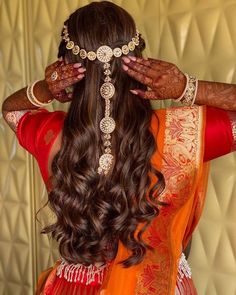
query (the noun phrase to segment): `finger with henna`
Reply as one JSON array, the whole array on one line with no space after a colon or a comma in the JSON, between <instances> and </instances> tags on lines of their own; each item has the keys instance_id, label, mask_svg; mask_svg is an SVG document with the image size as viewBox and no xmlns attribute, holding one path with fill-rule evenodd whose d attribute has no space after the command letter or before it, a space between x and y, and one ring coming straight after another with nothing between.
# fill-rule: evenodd
<instances>
[{"instance_id":1,"label":"finger with henna","mask_svg":"<svg viewBox=\"0 0 236 295\"><path fill-rule=\"evenodd\" d=\"M157 73L158 72L151 67L151 62L147 60L134 58L132 57L122 57L122 59L126 66L127 66L137 72L143 74L147 77L154 79L156 77Z\"/></svg>"},{"instance_id":2,"label":"finger with henna","mask_svg":"<svg viewBox=\"0 0 236 295\"><path fill-rule=\"evenodd\" d=\"M144 99L155 100L159 99L156 96L155 92L150 90L145 91L143 90L137 89L133 89L129 91L134 94L139 96Z\"/></svg>"},{"instance_id":3,"label":"finger with henna","mask_svg":"<svg viewBox=\"0 0 236 295\"><path fill-rule=\"evenodd\" d=\"M153 83L152 79L141 73L137 72L137 71L132 69L126 64L124 65L123 63L122 67L125 72L131 77L137 81L147 86L151 87Z\"/></svg>"}]
</instances>

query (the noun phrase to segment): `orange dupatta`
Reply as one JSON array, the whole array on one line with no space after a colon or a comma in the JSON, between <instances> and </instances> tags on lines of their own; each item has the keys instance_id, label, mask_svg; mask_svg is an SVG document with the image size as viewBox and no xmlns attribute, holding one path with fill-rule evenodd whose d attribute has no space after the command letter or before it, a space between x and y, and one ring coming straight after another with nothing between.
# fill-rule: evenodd
<instances>
[{"instance_id":1,"label":"orange dupatta","mask_svg":"<svg viewBox=\"0 0 236 295\"><path fill-rule=\"evenodd\" d=\"M152 162L164 175L166 182L166 188L161 196L161 200L168 202L170 206L161 208L159 216L155 219L146 231L144 235L144 240L154 247L154 252L148 251L142 263L127 269L116 263L127 258L131 254L120 242L117 255L109 274L100 291L99 295L171 295L175 293L179 257L186 246L194 229L198 222L203 209L208 173L209 164L203 162L205 119L205 107L190 107L172 108L155 111L159 119L159 127L158 122L154 115L151 125L152 131L155 133L159 129L157 140L158 151L153 155Z\"/></svg>"}]
</instances>

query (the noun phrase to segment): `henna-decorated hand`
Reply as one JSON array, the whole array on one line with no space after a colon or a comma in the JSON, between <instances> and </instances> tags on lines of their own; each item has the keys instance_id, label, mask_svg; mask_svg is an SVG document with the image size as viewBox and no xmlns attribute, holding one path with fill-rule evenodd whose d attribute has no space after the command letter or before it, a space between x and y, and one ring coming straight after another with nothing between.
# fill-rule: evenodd
<instances>
[{"instance_id":1,"label":"henna-decorated hand","mask_svg":"<svg viewBox=\"0 0 236 295\"><path fill-rule=\"evenodd\" d=\"M123 68L127 73L130 76L136 80L149 87L151 90L144 91L139 89L135 89L129 90L134 94L138 95L143 98L152 100L159 99L175 99L179 98L182 94L185 88L186 82L186 78L184 74L174 64L159 60L151 59L152 58L146 59L139 58L128 56L130 57L123 57Z\"/></svg>"},{"instance_id":2,"label":"henna-decorated hand","mask_svg":"<svg viewBox=\"0 0 236 295\"><path fill-rule=\"evenodd\" d=\"M45 80L47 84L50 91L55 98L57 100L63 103L69 101L71 101L72 95L73 90L71 90L73 84L77 83L78 82L84 78L84 73L86 69L82 67L80 63L70 64L65 64L65 62L60 60L59 60L46 67L45 73Z\"/></svg>"}]
</instances>

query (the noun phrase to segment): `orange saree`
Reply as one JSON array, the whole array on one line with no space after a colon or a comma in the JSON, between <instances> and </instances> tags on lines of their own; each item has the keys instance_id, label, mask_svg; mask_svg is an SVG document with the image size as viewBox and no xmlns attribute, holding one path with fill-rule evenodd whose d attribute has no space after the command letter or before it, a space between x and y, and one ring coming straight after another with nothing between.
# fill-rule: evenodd
<instances>
[{"instance_id":1,"label":"orange saree","mask_svg":"<svg viewBox=\"0 0 236 295\"><path fill-rule=\"evenodd\" d=\"M148 251L142 263L128 268L124 268L116 262L126 259L130 253L120 242L117 255L106 271L101 284L88 285L71 282L58 278L57 270L61 262L57 261L54 266L42 273L39 278L36 294L47 295L51 294L60 295L72 295L76 294L83 295L146 295L150 294L161 295L184 294L193 295L197 294L191 279L186 276L181 281L178 277L179 265L182 252L185 248L198 222L203 209L208 172L208 164L203 162L206 107L192 106L194 107L178 107L153 111L153 115L150 128L156 138L158 149L152 157L152 162L164 175L166 182L166 188L159 198L170 205L166 207L160 207L160 215L154 219L144 235L145 241L153 247L154 251ZM63 112L54 112L54 121L46 110L42 110L46 117L50 117L51 127L55 121L61 122L46 130L51 130L51 142L48 141L48 146L52 145L57 133L62 127L64 117ZM45 167L48 153L41 145L40 149L41 157L35 150L31 152L37 159L45 182L48 176ZM21 144L21 126L23 119L18 128L18 137ZM39 145L41 133L37 138ZM150 175L153 183L155 179ZM43 120L44 127L47 121ZM45 135L42 141L46 142Z\"/></svg>"},{"instance_id":2,"label":"orange saree","mask_svg":"<svg viewBox=\"0 0 236 295\"><path fill-rule=\"evenodd\" d=\"M125 269L115 263L124 259L130 254L120 243L117 256L112 267L109 275L101 288L100 294L105 295L117 295L126 294L145 295L149 294L162 295L169 295L177 293L178 284L177 279L179 261L182 251L186 246L199 219L203 208L208 171L208 164L203 163L203 154L204 148L203 143L205 124L205 107L194 107L186 108L174 108L156 111L159 119L159 131L157 137L158 150L153 156L152 162L157 168L163 172L166 182L166 189L159 198L168 203L169 207L161 207L159 216L151 222L152 223L144 235L146 241L154 248L153 252L149 251L142 263L130 269ZM158 121L153 117L151 125L154 135L158 128ZM188 292L178 293L191 295L197 293L191 281L191 286ZM188 280L184 281L188 284Z\"/></svg>"}]
</instances>

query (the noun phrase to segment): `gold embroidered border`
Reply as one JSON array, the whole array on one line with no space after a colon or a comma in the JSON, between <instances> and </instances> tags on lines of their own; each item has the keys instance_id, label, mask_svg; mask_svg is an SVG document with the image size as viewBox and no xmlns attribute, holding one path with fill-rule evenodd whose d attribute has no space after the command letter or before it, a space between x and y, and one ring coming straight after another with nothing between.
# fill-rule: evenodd
<instances>
[{"instance_id":1,"label":"gold embroidered border","mask_svg":"<svg viewBox=\"0 0 236 295\"><path fill-rule=\"evenodd\" d=\"M166 182L166 188L162 196L162 200L168 202L170 206L161 208L159 216L153 220L147 231L146 240L154 249L154 252L148 251L144 260L141 270L138 274L136 291L135 292L136 295L165 295L170 294L172 286L172 276L173 272L177 272L178 265L178 261L174 258L171 241L171 225L178 209L185 204L192 194L191 190L194 182L194 177L197 171L199 165L201 146L202 111L201 107L194 106L192 107L171 108L166 110L166 126L163 153L164 157L162 169Z\"/></svg>"}]
</instances>

